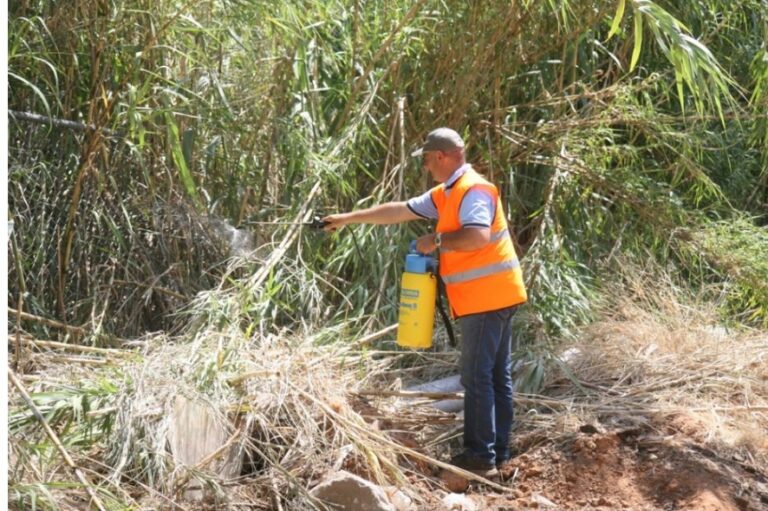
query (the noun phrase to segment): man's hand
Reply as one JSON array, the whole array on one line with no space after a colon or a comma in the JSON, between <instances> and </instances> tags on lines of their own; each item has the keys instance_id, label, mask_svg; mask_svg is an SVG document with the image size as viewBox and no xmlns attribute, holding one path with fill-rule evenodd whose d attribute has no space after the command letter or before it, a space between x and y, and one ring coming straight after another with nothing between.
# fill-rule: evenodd
<instances>
[{"instance_id":1,"label":"man's hand","mask_svg":"<svg viewBox=\"0 0 768 511\"><path fill-rule=\"evenodd\" d=\"M323 230L327 232L332 232L349 223L349 214L345 213L341 213L339 214L334 214L326 216L322 220L325 224Z\"/></svg>"},{"instance_id":2,"label":"man's hand","mask_svg":"<svg viewBox=\"0 0 768 511\"><path fill-rule=\"evenodd\" d=\"M437 248L435 244L435 234L431 233L420 237L416 240L416 248L420 253L424 254L428 254L432 252Z\"/></svg>"}]
</instances>

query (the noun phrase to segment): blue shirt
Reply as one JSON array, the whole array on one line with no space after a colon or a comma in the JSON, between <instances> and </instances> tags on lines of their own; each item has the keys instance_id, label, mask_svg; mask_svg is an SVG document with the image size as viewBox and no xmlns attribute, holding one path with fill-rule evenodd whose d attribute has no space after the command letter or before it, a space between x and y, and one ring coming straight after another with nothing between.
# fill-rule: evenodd
<instances>
[{"instance_id":1,"label":"blue shirt","mask_svg":"<svg viewBox=\"0 0 768 511\"><path fill-rule=\"evenodd\" d=\"M494 219L496 205L491 194L484 189L477 187L472 187L466 193L460 206L459 219L462 227L490 227ZM431 197L431 191L427 191L422 195L409 199L406 204L413 213L421 217L434 220L438 220L438 211ZM465 172L471 168L469 164L464 164L455 171L445 183L445 194L449 195L454 184Z\"/></svg>"}]
</instances>

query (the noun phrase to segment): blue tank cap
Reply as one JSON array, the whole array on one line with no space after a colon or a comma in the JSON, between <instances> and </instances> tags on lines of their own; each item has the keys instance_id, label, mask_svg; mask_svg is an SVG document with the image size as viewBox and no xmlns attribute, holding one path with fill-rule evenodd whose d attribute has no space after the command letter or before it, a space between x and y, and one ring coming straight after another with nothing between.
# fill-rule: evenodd
<instances>
[{"instance_id":1,"label":"blue tank cap","mask_svg":"<svg viewBox=\"0 0 768 511\"><path fill-rule=\"evenodd\" d=\"M427 273L434 273L436 268L436 262L434 258L428 255L422 254L417 251L415 241L412 241L409 248L409 252L406 256L405 265L405 272L422 274Z\"/></svg>"}]
</instances>

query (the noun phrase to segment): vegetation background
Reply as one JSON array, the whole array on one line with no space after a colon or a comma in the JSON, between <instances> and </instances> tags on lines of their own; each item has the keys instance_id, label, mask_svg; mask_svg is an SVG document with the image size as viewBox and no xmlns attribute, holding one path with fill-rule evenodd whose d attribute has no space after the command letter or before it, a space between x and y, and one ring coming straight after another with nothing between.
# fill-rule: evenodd
<instances>
[{"instance_id":1,"label":"vegetation background","mask_svg":"<svg viewBox=\"0 0 768 511\"><path fill-rule=\"evenodd\" d=\"M453 126L467 139L469 159L499 186L522 258L531 297L519 322L519 357L527 362L524 389L540 389L559 349L603 309L616 290L646 275L644 294L652 295L660 282L712 304L716 320L734 328L768 328L768 3L764 0L645 0L385 1L111 0L59 2L9 1L8 52L10 261L8 291L12 370L33 373L35 363L24 352L22 334L102 349L123 348L152 332L191 342L214 330L253 338L292 332L321 331L319 343L352 338L395 322L400 265L410 240L430 228L424 222L392 227L350 227L331 237L299 226L313 216L412 196L431 185L409 153L434 126ZM113 395L115 390L103 385L94 395ZM53 420L75 421L76 411Z\"/></svg>"}]
</instances>

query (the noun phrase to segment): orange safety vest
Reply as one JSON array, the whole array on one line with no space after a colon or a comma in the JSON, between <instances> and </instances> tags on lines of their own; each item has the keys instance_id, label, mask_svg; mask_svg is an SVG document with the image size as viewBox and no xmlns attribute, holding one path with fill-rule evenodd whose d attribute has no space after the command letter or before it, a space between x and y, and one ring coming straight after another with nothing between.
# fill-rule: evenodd
<instances>
[{"instance_id":1,"label":"orange safety vest","mask_svg":"<svg viewBox=\"0 0 768 511\"><path fill-rule=\"evenodd\" d=\"M490 242L476 251L454 251L441 249L439 256L439 272L446 286L446 290L454 317L496 310L527 302L527 295L518 258L514 249L497 189L470 167L453 185L447 195L444 183L432 188L431 196L438 212L437 233L453 232L462 228L459 213L463 198L470 188L479 187L484 189L495 199L496 205L495 215L491 227Z\"/></svg>"}]
</instances>

